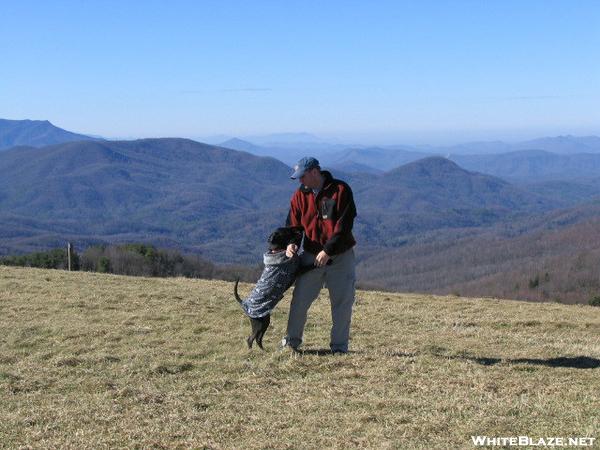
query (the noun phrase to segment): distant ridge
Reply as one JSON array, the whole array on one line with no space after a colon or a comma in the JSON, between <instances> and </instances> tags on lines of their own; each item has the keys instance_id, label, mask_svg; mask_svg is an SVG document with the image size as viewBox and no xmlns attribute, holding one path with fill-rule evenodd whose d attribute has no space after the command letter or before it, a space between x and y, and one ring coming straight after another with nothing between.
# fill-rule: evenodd
<instances>
[{"instance_id":1,"label":"distant ridge","mask_svg":"<svg viewBox=\"0 0 600 450\"><path fill-rule=\"evenodd\" d=\"M18 146L23 146L40 147L74 141L89 140L99 140L96 138L71 132L58 127L46 120L16 120L0 119L0 150Z\"/></svg>"},{"instance_id":2,"label":"distant ridge","mask_svg":"<svg viewBox=\"0 0 600 450\"><path fill-rule=\"evenodd\" d=\"M377 174L429 156L444 156L458 163L463 168L500 177L513 182L534 182L554 180L575 180L583 175L589 178L600 176L600 171L596 161L600 156L600 137L594 136L567 136L544 137L532 140L512 143L497 141L468 142L450 146L419 146L411 145L377 146L324 143L314 136L310 139L275 143L250 137L242 139L236 138L219 141L221 146L262 156L272 156L289 165L295 164L297 160L304 156L309 155L317 157L322 166L352 174ZM294 136L299 140L304 136L312 136L305 133L299 133Z\"/></svg>"},{"instance_id":3,"label":"distant ridge","mask_svg":"<svg viewBox=\"0 0 600 450\"><path fill-rule=\"evenodd\" d=\"M451 146L429 147L428 151L444 154L465 155L483 155L500 154L524 150L542 150L553 153L560 154L600 153L600 137L596 136L575 136L568 135L564 136L544 137L536 139L513 143L509 143L498 141L469 142Z\"/></svg>"},{"instance_id":4,"label":"distant ridge","mask_svg":"<svg viewBox=\"0 0 600 450\"><path fill-rule=\"evenodd\" d=\"M339 167L346 171L358 171L352 168L357 168L361 172L369 172L373 173L382 172L432 155L398 148L393 149L380 147L366 147L364 148L350 148L324 156L321 162L330 167Z\"/></svg>"},{"instance_id":5,"label":"distant ridge","mask_svg":"<svg viewBox=\"0 0 600 450\"><path fill-rule=\"evenodd\" d=\"M371 174L378 175L383 173L384 171L370 166L352 161L343 161L339 163L327 164L323 164L325 169L330 169L334 171L339 171L350 174Z\"/></svg>"},{"instance_id":6,"label":"distant ridge","mask_svg":"<svg viewBox=\"0 0 600 450\"><path fill-rule=\"evenodd\" d=\"M552 209L551 202L539 196L530 194L496 177L463 169L454 162L442 157L428 157L393 169L376 180L374 186L366 187L362 195L369 195L369 207L394 213L406 212L417 213L417 217L436 216L444 217L450 211L462 210L461 216L469 217L468 211L475 211L486 209L490 213L505 215L509 212L519 210L538 211ZM452 219L446 221L452 224Z\"/></svg>"},{"instance_id":7,"label":"distant ridge","mask_svg":"<svg viewBox=\"0 0 600 450\"><path fill-rule=\"evenodd\" d=\"M539 149L554 153L565 154L588 153L600 153L600 137L594 136L577 136L567 135L565 136L547 137L535 139L517 144L516 148L521 150L534 149Z\"/></svg>"},{"instance_id":8,"label":"distant ridge","mask_svg":"<svg viewBox=\"0 0 600 450\"><path fill-rule=\"evenodd\" d=\"M286 133L276 133L267 135L251 136L247 137L248 140L256 144L263 146L292 146L300 144L316 144L325 143L324 140L312 134L305 132L288 132Z\"/></svg>"},{"instance_id":9,"label":"distant ridge","mask_svg":"<svg viewBox=\"0 0 600 450\"><path fill-rule=\"evenodd\" d=\"M543 150L522 150L507 153L487 155L450 155L449 158L467 169L487 173L511 181L535 181L560 180L580 180L584 178L596 178L600 176L600 153L559 154Z\"/></svg>"},{"instance_id":10,"label":"distant ridge","mask_svg":"<svg viewBox=\"0 0 600 450\"><path fill-rule=\"evenodd\" d=\"M222 147L239 151L243 151L251 153L256 155L260 155L265 153L264 149L250 142L237 138L233 138L218 144L221 148Z\"/></svg>"},{"instance_id":11,"label":"distant ridge","mask_svg":"<svg viewBox=\"0 0 600 450\"><path fill-rule=\"evenodd\" d=\"M391 170L385 174L389 177L398 177L396 176L406 177L418 175L421 178L425 176L428 177L447 178L450 174L454 175L458 174L460 176L469 174L470 173L454 162L446 158L437 156L429 156L406 164Z\"/></svg>"}]
</instances>

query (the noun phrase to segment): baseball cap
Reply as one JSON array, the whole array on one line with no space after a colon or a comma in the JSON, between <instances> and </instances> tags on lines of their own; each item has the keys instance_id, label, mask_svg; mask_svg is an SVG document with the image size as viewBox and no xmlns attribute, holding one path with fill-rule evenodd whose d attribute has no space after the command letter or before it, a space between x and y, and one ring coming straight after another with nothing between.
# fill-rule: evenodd
<instances>
[{"instance_id":1,"label":"baseball cap","mask_svg":"<svg viewBox=\"0 0 600 450\"><path fill-rule=\"evenodd\" d=\"M305 157L301 159L297 163L293 168L294 172L291 176L291 179L297 179L303 176L305 172L311 169L316 167L320 167L319 161L313 157Z\"/></svg>"}]
</instances>

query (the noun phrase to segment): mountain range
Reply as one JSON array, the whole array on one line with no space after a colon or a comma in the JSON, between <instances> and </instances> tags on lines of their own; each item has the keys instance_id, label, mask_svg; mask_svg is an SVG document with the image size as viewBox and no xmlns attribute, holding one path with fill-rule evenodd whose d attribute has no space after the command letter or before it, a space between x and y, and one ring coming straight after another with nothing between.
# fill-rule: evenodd
<instances>
[{"instance_id":1,"label":"mountain range","mask_svg":"<svg viewBox=\"0 0 600 450\"><path fill-rule=\"evenodd\" d=\"M166 245L210 252L216 260L222 260L220 239L226 239L224 253L248 254L276 223L283 221L292 188L288 167L273 158L261 158L249 154L207 145L184 139L149 139L134 141L80 141L39 148L16 148L0 153L0 214L4 251L16 240L25 248L33 248L55 242L67 236L87 242L91 240L126 241L139 240L161 242ZM14 226L22 222L26 227Z\"/></svg>"},{"instance_id":2,"label":"mountain range","mask_svg":"<svg viewBox=\"0 0 600 450\"><path fill-rule=\"evenodd\" d=\"M366 287L450 293L454 291L535 299L549 299L554 293L571 302L581 291L561 275L566 269L573 279L581 279L588 292L595 289L592 275L583 272L587 264L600 263L600 248L590 247L586 254L585 243L600 215L596 155L592 154L557 155L544 151L521 151L498 155L466 155L434 156L405 149L395 149L397 167L346 172L332 167L333 175L351 183L359 212L355 225L360 281ZM20 146L0 151L0 254L18 253L62 246L68 239L81 248L96 243L144 242L200 254L216 262L258 265L269 231L284 223L290 197L298 185L289 178L291 167L275 158L177 138L125 141L83 140L40 147ZM547 272L553 281L544 280L544 294L522 287ZM375 159L382 155L377 148L351 150ZM517 277L511 292L501 290ZM554 244L544 247L545 239Z\"/></svg>"},{"instance_id":3,"label":"mountain range","mask_svg":"<svg viewBox=\"0 0 600 450\"><path fill-rule=\"evenodd\" d=\"M345 172L356 173L381 174L401 165L431 156L442 156L456 162L461 166L469 170L493 175L512 182L529 183L558 180L579 182L600 177L600 138L593 136L586 137L561 136L553 138L545 138L513 144L498 142L488 142L470 143L448 147L416 147L404 146L382 147L345 147L338 144L326 147L322 144L291 147L266 147L236 138L223 142L222 146L262 156L272 156L292 166L301 156L311 155L316 156L324 167Z\"/></svg>"},{"instance_id":4,"label":"mountain range","mask_svg":"<svg viewBox=\"0 0 600 450\"><path fill-rule=\"evenodd\" d=\"M389 146L385 147L353 146L328 143L309 133L281 133L274 135L252 137L254 142L235 138L224 141L219 146L263 156L271 156L291 166L304 155L311 154L318 157L324 167L348 173L380 174L404 164L430 156L445 156L468 170L485 173L516 182L537 182L554 180L581 181L583 177L588 180L600 177L600 138L595 136L580 137L572 136L549 137L511 144L503 142L476 142L444 147ZM45 120L12 120L0 119L0 151L17 146L39 147L81 140L97 140L97 138L74 133L57 127Z\"/></svg>"},{"instance_id":5,"label":"mountain range","mask_svg":"<svg viewBox=\"0 0 600 450\"><path fill-rule=\"evenodd\" d=\"M546 137L514 143L508 143L500 141L493 141L473 142L449 146L431 147L432 151L444 154L493 154L513 152L523 150L543 150L549 152L561 154L590 153L600 153L600 137L594 136L582 136L562 135L564 136Z\"/></svg>"},{"instance_id":6,"label":"mountain range","mask_svg":"<svg viewBox=\"0 0 600 450\"><path fill-rule=\"evenodd\" d=\"M208 145L185 139L146 139L134 141L77 141L40 148L18 147L0 153L0 221L3 225L3 252L46 245L66 234L87 242L95 239L110 241L148 240L202 252L214 260L224 262L246 262L254 258L269 230L284 222L290 196L298 184L289 178L292 169L275 159ZM439 157L431 157L411 163L377 176L360 174L334 173L352 184L360 213L356 227L361 241L370 246L393 246L405 235L434 229L479 226L510 218L518 214L551 210L555 206L552 199L523 190L495 177L466 171L453 162Z\"/></svg>"}]
</instances>

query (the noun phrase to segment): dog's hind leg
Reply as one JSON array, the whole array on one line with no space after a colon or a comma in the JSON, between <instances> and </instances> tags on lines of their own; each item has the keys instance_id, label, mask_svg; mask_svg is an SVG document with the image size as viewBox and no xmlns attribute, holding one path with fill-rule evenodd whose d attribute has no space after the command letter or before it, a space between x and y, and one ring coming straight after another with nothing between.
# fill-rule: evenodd
<instances>
[{"instance_id":1,"label":"dog's hind leg","mask_svg":"<svg viewBox=\"0 0 600 450\"><path fill-rule=\"evenodd\" d=\"M264 350L262 343L264 335L269 326L270 322L270 315L268 315L260 318L250 318L251 325L252 329L252 333L247 339L247 343L249 348L251 348L254 340L260 348Z\"/></svg>"},{"instance_id":2,"label":"dog's hind leg","mask_svg":"<svg viewBox=\"0 0 600 450\"><path fill-rule=\"evenodd\" d=\"M263 338L265 333L265 331L261 331L256 338L256 342L258 346L261 350L264 350L262 343Z\"/></svg>"},{"instance_id":3,"label":"dog's hind leg","mask_svg":"<svg viewBox=\"0 0 600 450\"><path fill-rule=\"evenodd\" d=\"M264 349L262 344L263 338L270 324L270 315L266 316L261 319L261 327L257 334L256 339L257 344L261 350L265 350Z\"/></svg>"}]
</instances>

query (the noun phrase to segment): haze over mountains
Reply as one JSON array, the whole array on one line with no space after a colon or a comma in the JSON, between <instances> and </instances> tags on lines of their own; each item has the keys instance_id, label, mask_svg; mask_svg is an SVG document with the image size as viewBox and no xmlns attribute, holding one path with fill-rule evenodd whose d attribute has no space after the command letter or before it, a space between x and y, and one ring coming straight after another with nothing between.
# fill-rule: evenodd
<instances>
[{"instance_id":1,"label":"haze over mountains","mask_svg":"<svg viewBox=\"0 0 600 450\"><path fill-rule=\"evenodd\" d=\"M254 142L235 138L224 141L219 146L263 156L271 156L291 166L301 157L310 154L319 158L323 166L346 172L379 174L404 164L430 156L444 156L456 162L465 169L485 173L516 182L536 182L553 180L588 181L600 176L600 138L594 136L582 137L568 136L548 137L512 144L501 142L477 142L445 147L420 147L400 145L386 147L350 146L337 143L330 144L308 133L282 133L273 135L253 137ZM57 127L48 121L14 120L0 119L0 151L15 146L26 146L39 147L81 140L96 140L97 138L74 133Z\"/></svg>"},{"instance_id":2,"label":"haze over mountains","mask_svg":"<svg viewBox=\"0 0 600 450\"><path fill-rule=\"evenodd\" d=\"M454 155L434 156L408 148L357 148L342 150L335 144L322 156L325 166L329 155L334 175L351 183L359 213L355 226L360 279L364 286L445 293L463 292L537 299L559 298L574 302L600 288L598 278L582 272L588 264L600 264L600 248L584 244L600 214L599 200L600 153L556 154L541 150L520 151L494 155ZM290 166L272 157L253 154L273 149L237 140L225 144L244 148L244 152L179 138L124 141L81 140L36 148L19 146L0 151L0 254L17 253L62 246L68 238L80 248L94 243L143 242L198 253L216 262L258 263L270 230L285 223L289 199L298 183L289 179ZM537 276L547 277L543 292L524 287ZM591 149L594 139L558 139L560 146L584 141ZM285 149L303 155L316 147L290 148ZM347 172L340 170L344 155L353 158L345 160ZM581 286L573 286L571 281L581 275ZM570 280L557 275L570 270ZM500 290L515 280L510 292ZM545 239L554 243L545 248ZM73 134L62 134L69 141ZM326 146L321 141L310 145ZM547 145L557 142L545 139Z\"/></svg>"},{"instance_id":3,"label":"haze over mountains","mask_svg":"<svg viewBox=\"0 0 600 450\"><path fill-rule=\"evenodd\" d=\"M523 150L543 150L554 153L564 154L587 153L600 153L600 138L596 136L579 136L564 135L566 136L546 137L515 143L507 143L499 141L485 142L473 142L451 146L439 147L436 151L453 154L492 154L512 152Z\"/></svg>"},{"instance_id":4,"label":"haze over mountains","mask_svg":"<svg viewBox=\"0 0 600 450\"><path fill-rule=\"evenodd\" d=\"M542 150L522 150L508 153L485 155L450 155L449 159L470 170L481 171L509 180L520 181L575 180L579 181L600 177L600 153L557 154Z\"/></svg>"},{"instance_id":5,"label":"haze over mountains","mask_svg":"<svg viewBox=\"0 0 600 450\"><path fill-rule=\"evenodd\" d=\"M552 138L544 138L513 144L498 142L488 142L470 143L447 147L417 147L411 146L367 147L345 146L338 144L327 146L321 143L317 145L303 144L274 147L261 146L254 143L236 138L223 142L222 146L262 156L273 156L292 166L301 157L309 154L317 157L323 166L347 172L364 173L381 173L407 163L431 156L442 156L456 162L465 169L494 175L508 180L520 182L535 182L553 180L580 180L600 177L600 138L593 136L585 137L559 136Z\"/></svg>"}]
</instances>

